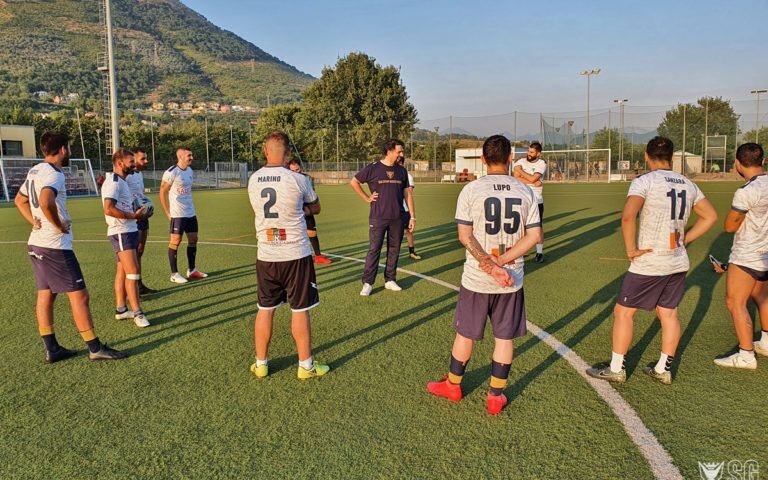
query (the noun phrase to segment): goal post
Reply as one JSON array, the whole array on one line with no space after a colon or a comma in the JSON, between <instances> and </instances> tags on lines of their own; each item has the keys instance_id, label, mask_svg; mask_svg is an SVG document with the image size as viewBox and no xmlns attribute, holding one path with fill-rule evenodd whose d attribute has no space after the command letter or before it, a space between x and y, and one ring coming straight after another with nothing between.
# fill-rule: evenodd
<instances>
[{"instance_id":1,"label":"goal post","mask_svg":"<svg viewBox=\"0 0 768 480\"><path fill-rule=\"evenodd\" d=\"M69 165L62 168L65 178L67 197L86 196L99 196L98 188L90 159L70 159ZM0 180L2 184L3 201L12 202L26 177L29 170L34 166L44 161L43 159L3 156L0 160Z\"/></svg>"},{"instance_id":2,"label":"goal post","mask_svg":"<svg viewBox=\"0 0 768 480\"><path fill-rule=\"evenodd\" d=\"M618 166L611 156L611 149L565 149L563 150L545 150L541 151L541 158L547 162L547 172L545 179L552 182L609 182L619 180L623 172L618 172Z\"/></svg>"}]
</instances>

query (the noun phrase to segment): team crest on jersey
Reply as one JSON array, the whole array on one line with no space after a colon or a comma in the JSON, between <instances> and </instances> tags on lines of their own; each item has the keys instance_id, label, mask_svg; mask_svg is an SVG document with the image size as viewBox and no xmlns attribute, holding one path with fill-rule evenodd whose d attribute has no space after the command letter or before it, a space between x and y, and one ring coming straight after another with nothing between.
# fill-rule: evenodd
<instances>
[{"instance_id":1,"label":"team crest on jersey","mask_svg":"<svg viewBox=\"0 0 768 480\"><path fill-rule=\"evenodd\" d=\"M390 178L390 180L394 178L394 171L388 171L386 173L389 180Z\"/></svg>"},{"instance_id":2,"label":"team crest on jersey","mask_svg":"<svg viewBox=\"0 0 768 480\"><path fill-rule=\"evenodd\" d=\"M287 238L286 229L272 228L267 230L266 229L267 241L285 241Z\"/></svg>"}]
</instances>

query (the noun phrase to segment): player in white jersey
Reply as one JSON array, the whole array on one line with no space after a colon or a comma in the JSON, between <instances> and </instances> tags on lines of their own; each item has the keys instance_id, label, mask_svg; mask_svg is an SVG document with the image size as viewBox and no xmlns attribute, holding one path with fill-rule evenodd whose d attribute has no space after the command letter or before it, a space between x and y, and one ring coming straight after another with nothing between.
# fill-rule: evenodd
<instances>
[{"instance_id":1,"label":"player in white jersey","mask_svg":"<svg viewBox=\"0 0 768 480\"><path fill-rule=\"evenodd\" d=\"M146 198L143 171L147 168L148 162L146 151L140 147L130 149L134 155L135 165L133 173L129 175L125 179L130 188L134 205L138 201ZM149 226L149 219L137 220L137 227L139 234L139 238L137 248L137 254L139 270L139 274L141 274L141 262L148 236ZM156 293L158 291L145 286L143 278L139 280L139 295L147 295Z\"/></svg>"},{"instance_id":2,"label":"player in white jersey","mask_svg":"<svg viewBox=\"0 0 768 480\"><path fill-rule=\"evenodd\" d=\"M671 170L673 150L672 140L656 136L648 142L644 156L650 172L635 178L630 185L621 220L622 235L630 265L628 273L624 277L614 310L613 351L610 363L596 366L586 370L590 376L607 381L622 383L626 381L624 359L632 342L633 318L638 309L655 310L661 324L662 334L662 346L659 361L648 364L643 371L653 379L664 384L671 384L672 378L670 369L680 338L680 326L678 318L678 305L683 297L689 262L686 246L701 236L717 222L717 212L696 185L687 178ZM692 211L699 217L690 230L684 230ZM639 235L636 222L639 214Z\"/></svg>"},{"instance_id":3,"label":"player in white jersey","mask_svg":"<svg viewBox=\"0 0 768 480\"><path fill-rule=\"evenodd\" d=\"M198 236L198 222L192 197L193 172L191 166L193 159L193 155L189 147L180 147L176 149L177 164L167 169L163 175L160 190L160 200L166 215L170 222L170 238L168 254L171 271L171 282L182 284L188 282L187 278L194 278L199 279L206 278L208 275L199 271L196 267L196 259ZM186 279L178 271L178 249L184 233L186 233L188 242L187 251L188 267Z\"/></svg>"},{"instance_id":4,"label":"player in white jersey","mask_svg":"<svg viewBox=\"0 0 768 480\"><path fill-rule=\"evenodd\" d=\"M487 165L487 175L466 185L458 197L456 212L459 240L467 249L454 323L456 334L452 349L448 376L444 381L429 383L428 390L431 394L457 401L462 398L461 381L472 353L474 342L482 339L486 320L490 317L495 342L487 404L488 412L497 415L508 401L503 393L508 377L513 355L513 339L526 334L526 322L523 285L523 273L524 254L538 241L541 231L540 219L533 192L526 185L508 174L508 166L512 158L510 141L499 134L488 138L483 145L482 162Z\"/></svg>"},{"instance_id":5,"label":"player in white jersey","mask_svg":"<svg viewBox=\"0 0 768 480\"><path fill-rule=\"evenodd\" d=\"M329 265L333 263L332 261L322 254L317 231L316 221L314 215L310 214L305 216L308 237L314 253L314 262L317 264L322 264ZM309 183L310 187L314 190L314 182L312 177L302 171L301 161L298 159L290 159L288 162L288 168L292 171L300 174L304 177L305 181Z\"/></svg>"},{"instance_id":6,"label":"player in white jersey","mask_svg":"<svg viewBox=\"0 0 768 480\"><path fill-rule=\"evenodd\" d=\"M544 212L543 183L547 170L547 162L541 158L542 146L539 142L532 142L529 147L526 157L517 160L513 165L513 175L524 183L528 184L533 191L537 201L540 217L543 225ZM536 245L536 253L534 261L541 264L544 260L543 251L543 227L542 230L542 237Z\"/></svg>"},{"instance_id":7,"label":"player in white jersey","mask_svg":"<svg viewBox=\"0 0 768 480\"><path fill-rule=\"evenodd\" d=\"M249 199L255 214L255 225L258 244L256 272L258 288L258 312L254 321L256 361L249 369L260 379L268 375L268 354L275 308L287 302L291 309L291 331L296 343L299 362L297 377L302 380L324 375L330 370L329 366L314 361L311 350L311 331L309 310L319 305L319 295L305 217L319 214L320 208L318 197L303 175L293 172L284 166L289 149L288 137L284 132L274 131L266 137L263 149L268 163L250 177L248 187Z\"/></svg>"},{"instance_id":8,"label":"player in white jersey","mask_svg":"<svg viewBox=\"0 0 768 480\"><path fill-rule=\"evenodd\" d=\"M423 258L416 253L414 235L412 230L408 228L412 217L411 216L406 199L403 199L403 216L402 214L403 227L409 251L409 257L414 260L420 260ZM415 183L412 175L407 173L409 189L411 193L411 197L413 198L413 192L415 188ZM405 168L405 161L404 157L400 157L398 163Z\"/></svg>"},{"instance_id":9,"label":"player in white jersey","mask_svg":"<svg viewBox=\"0 0 768 480\"><path fill-rule=\"evenodd\" d=\"M143 207L134 213L132 192L125 179L133 173L135 162L133 152L119 148L112 156L113 172L106 174L101 191L103 209L108 229L107 233L117 257L116 271L114 284L116 303L115 319L119 320L131 318L137 327L144 328L150 325L141 307L138 284L141 278L137 252L139 237L137 226L137 220L147 219L147 211ZM126 308L126 295L131 309Z\"/></svg>"},{"instance_id":10,"label":"player in white jersey","mask_svg":"<svg viewBox=\"0 0 768 480\"><path fill-rule=\"evenodd\" d=\"M726 305L732 317L739 344L739 350L733 354L714 359L715 364L726 367L749 369L757 368L755 352L768 357L768 177L764 172L764 152L761 146L755 143L747 143L737 147L735 169L745 179L749 179L746 184L739 188L734 195L731 208L725 220L724 228L726 232L735 234L727 268L726 285ZM750 297L758 308L762 330L760 339L753 342L754 326L747 307ZM723 271L716 264L716 270Z\"/></svg>"},{"instance_id":11,"label":"player in white jersey","mask_svg":"<svg viewBox=\"0 0 768 480\"><path fill-rule=\"evenodd\" d=\"M28 252L33 268L37 289L36 313L39 333L45 345L45 363L53 363L76 355L77 351L67 349L59 345L54 334L54 304L57 294L63 293L67 295L77 329L88 347L90 360L114 360L128 357L126 353L109 348L96 337L89 305L89 296L79 264L72 248L71 220L66 207L66 183L62 168L68 166L70 157L69 138L64 134L46 132L41 137L40 148L46 158L43 162L31 168L14 201L19 211L32 227L28 243Z\"/></svg>"}]
</instances>

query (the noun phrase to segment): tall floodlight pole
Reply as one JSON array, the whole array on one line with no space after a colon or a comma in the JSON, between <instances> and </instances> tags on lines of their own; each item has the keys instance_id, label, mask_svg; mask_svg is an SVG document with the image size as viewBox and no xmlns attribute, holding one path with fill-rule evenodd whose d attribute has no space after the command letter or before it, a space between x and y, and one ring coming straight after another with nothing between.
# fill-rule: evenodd
<instances>
[{"instance_id":1,"label":"tall floodlight pole","mask_svg":"<svg viewBox=\"0 0 768 480\"><path fill-rule=\"evenodd\" d=\"M101 131L100 129L96 129L97 137L97 141L99 157L99 169L100 173L103 173L102 157L101 144L101 140L100 135Z\"/></svg>"},{"instance_id":2,"label":"tall floodlight pole","mask_svg":"<svg viewBox=\"0 0 768 480\"><path fill-rule=\"evenodd\" d=\"M208 126L207 115L205 118L205 134L206 156L206 172L210 171L209 145Z\"/></svg>"},{"instance_id":3,"label":"tall floodlight pole","mask_svg":"<svg viewBox=\"0 0 768 480\"><path fill-rule=\"evenodd\" d=\"M623 160L623 152L624 130L624 104L630 100L628 99L614 99L613 102L619 104L620 110L620 129L621 133L620 142L620 152L619 157L622 162Z\"/></svg>"},{"instance_id":4,"label":"tall floodlight pole","mask_svg":"<svg viewBox=\"0 0 768 480\"><path fill-rule=\"evenodd\" d=\"M114 44L112 28L111 11L111 4L110 0L105 0L105 17L107 40L108 71L109 85L109 97L111 114L112 144L112 151L115 152L120 148L119 129L119 118L117 96L116 77L114 61Z\"/></svg>"},{"instance_id":5,"label":"tall floodlight pole","mask_svg":"<svg viewBox=\"0 0 768 480\"><path fill-rule=\"evenodd\" d=\"M590 100L591 78L592 75L597 75L601 72L601 68L594 68L590 70L584 70L580 72L580 75L585 75L587 78L587 107L586 130L586 161L585 170L588 180L589 176L589 162L590 140Z\"/></svg>"},{"instance_id":6,"label":"tall floodlight pole","mask_svg":"<svg viewBox=\"0 0 768 480\"><path fill-rule=\"evenodd\" d=\"M234 152L233 133L233 127L230 123L230 136L231 156L231 163L234 163Z\"/></svg>"},{"instance_id":7,"label":"tall floodlight pole","mask_svg":"<svg viewBox=\"0 0 768 480\"><path fill-rule=\"evenodd\" d=\"M759 129L760 131L759 122L760 100L760 94L764 93L768 93L768 89L757 89L749 92L757 95L756 114L756 123L755 128L756 134L755 143L759 143Z\"/></svg>"}]
</instances>

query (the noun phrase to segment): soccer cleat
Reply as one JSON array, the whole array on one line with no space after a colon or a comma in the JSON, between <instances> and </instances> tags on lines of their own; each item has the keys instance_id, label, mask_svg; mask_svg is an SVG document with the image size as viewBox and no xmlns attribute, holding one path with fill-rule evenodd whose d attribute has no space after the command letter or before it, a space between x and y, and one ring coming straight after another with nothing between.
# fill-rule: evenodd
<instances>
[{"instance_id":1,"label":"soccer cleat","mask_svg":"<svg viewBox=\"0 0 768 480\"><path fill-rule=\"evenodd\" d=\"M176 272L177 273L173 273L170 277L170 281L174 283L181 284L187 283L188 281L187 279L183 277L180 273Z\"/></svg>"},{"instance_id":2,"label":"soccer cleat","mask_svg":"<svg viewBox=\"0 0 768 480\"><path fill-rule=\"evenodd\" d=\"M644 366L643 372L656 381L665 385L672 385L672 377L670 371L666 370L662 373L658 373L655 368L656 363L651 361L645 368Z\"/></svg>"},{"instance_id":3,"label":"soccer cleat","mask_svg":"<svg viewBox=\"0 0 768 480\"><path fill-rule=\"evenodd\" d=\"M768 347L764 347L759 340L755 342L753 342L753 348L756 353L761 355L764 356L768 356Z\"/></svg>"},{"instance_id":4,"label":"soccer cleat","mask_svg":"<svg viewBox=\"0 0 768 480\"><path fill-rule=\"evenodd\" d=\"M316 255L314 259L314 263L317 264L322 264L329 265L333 263L332 261L323 255Z\"/></svg>"},{"instance_id":5,"label":"soccer cleat","mask_svg":"<svg viewBox=\"0 0 768 480\"><path fill-rule=\"evenodd\" d=\"M586 370L586 373L591 377L615 383L626 383L626 369L622 368L620 372L613 372L610 368L610 364L607 363L603 364L597 365Z\"/></svg>"},{"instance_id":6,"label":"soccer cleat","mask_svg":"<svg viewBox=\"0 0 768 480\"><path fill-rule=\"evenodd\" d=\"M414 260L420 260L423 258L415 252L413 253L409 253L409 257Z\"/></svg>"},{"instance_id":7,"label":"soccer cleat","mask_svg":"<svg viewBox=\"0 0 768 480\"><path fill-rule=\"evenodd\" d=\"M369 296L372 290L372 285L368 284L369 283L364 283L360 293L361 296Z\"/></svg>"},{"instance_id":8,"label":"soccer cleat","mask_svg":"<svg viewBox=\"0 0 768 480\"><path fill-rule=\"evenodd\" d=\"M144 328L150 326L150 323L146 317L142 312L134 317L134 322L137 327Z\"/></svg>"},{"instance_id":9,"label":"soccer cleat","mask_svg":"<svg viewBox=\"0 0 768 480\"><path fill-rule=\"evenodd\" d=\"M493 395L489 393L487 397L487 408L489 414L496 415L500 413L503 408L508 402L507 397L503 394L497 395Z\"/></svg>"},{"instance_id":10,"label":"soccer cleat","mask_svg":"<svg viewBox=\"0 0 768 480\"><path fill-rule=\"evenodd\" d=\"M46 350L45 355L45 363L50 364L72 357L78 353L76 350L70 350L63 347L59 347L59 349L55 351Z\"/></svg>"},{"instance_id":11,"label":"soccer cleat","mask_svg":"<svg viewBox=\"0 0 768 480\"><path fill-rule=\"evenodd\" d=\"M538 252L535 256L534 261L536 263L544 263L544 258L543 254L539 253Z\"/></svg>"},{"instance_id":12,"label":"soccer cleat","mask_svg":"<svg viewBox=\"0 0 768 480\"><path fill-rule=\"evenodd\" d=\"M152 289L142 284L141 284L139 288L139 294L142 295L149 295L158 293L158 290Z\"/></svg>"},{"instance_id":13,"label":"soccer cleat","mask_svg":"<svg viewBox=\"0 0 768 480\"><path fill-rule=\"evenodd\" d=\"M116 350L109 347L105 344L102 344L100 350L96 352L89 352L89 359L94 361L99 360L115 360L124 359L128 357L128 353L126 352Z\"/></svg>"},{"instance_id":14,"label":"soccer cleat","mask_svg":"<svg viewBox=\"0 0 768 480\"><path fill-rule=\"evenodd\" d=\"M268 370L268 366L267 364L259 366L258 367L256 363L254 363L250 366L250 370L257 378L261 379L267 377L269 372Z\"/></svg>"},{"instance_id":15,"label":"soccer cleat","mask_svg":"<svg viewBox=\"0 0 768 480\"><path fill-rule=\"evenodd\" d=\"M428 383L427 388L428 392L436 396L445 398L451 401L457 402L462 399L462 393L460 385L450 383L446 375L443 381Z\"/></svg>"},{"instance_id":16,"label":"soccer cleat","mask_svg":"<svg viewBox=\"0 0 768 480\"><path fill-rule=\"evenodd\" d=\"M738 351L730 355L714 359L714 363L719 366L733 368L753 370L757 368L757 363L756 359L752 358L751 361L747 360L742 357Z\"/></svg>"},{"instance_id":17,"label":"soccer cleat","mask_svg":"<svg viewBox=\"0 0 768 480\"><path fill-rule=\"evenodd\" d=\"M115 313L115 319L118 320L129 319L133 319L134 317L134 312L129 309L124 312L121 313L116 310Z\"/></svg>"},{"instance_id":18,"label":"soccer cleat","mask_svg":"<svg viewBox=\"0 0 768 480\"><path fill-rule=\"evenodd\" d=\"M401 291L402 289L394 280L390 280L390 281L385 282L384 288L388 290L395 291Z\"/></svg>"},{"instance_id":19,"label":"soccer cleat","mask_svg":"<svg viewBox=\"0 0 768 480\"><path fill-rule=\"evenodd\" d=\"M305 369L300 366L298 367L297 376L300 380L304 380L316 377L320 377L326 374L331 368L327 365L314 362L313 368L310 370Z\"/></svg>"},{"instance_id":20,"label":"soccer cleat","mask_svg":"<svg viewBox=\"0 0 768 480\"><path fill-rule=\"evenodd\" d=\"M187 271L187 278L203 279L208 277L208 274L201 272L196 268L195 269Z\"/></svg>"}]
</instances>

